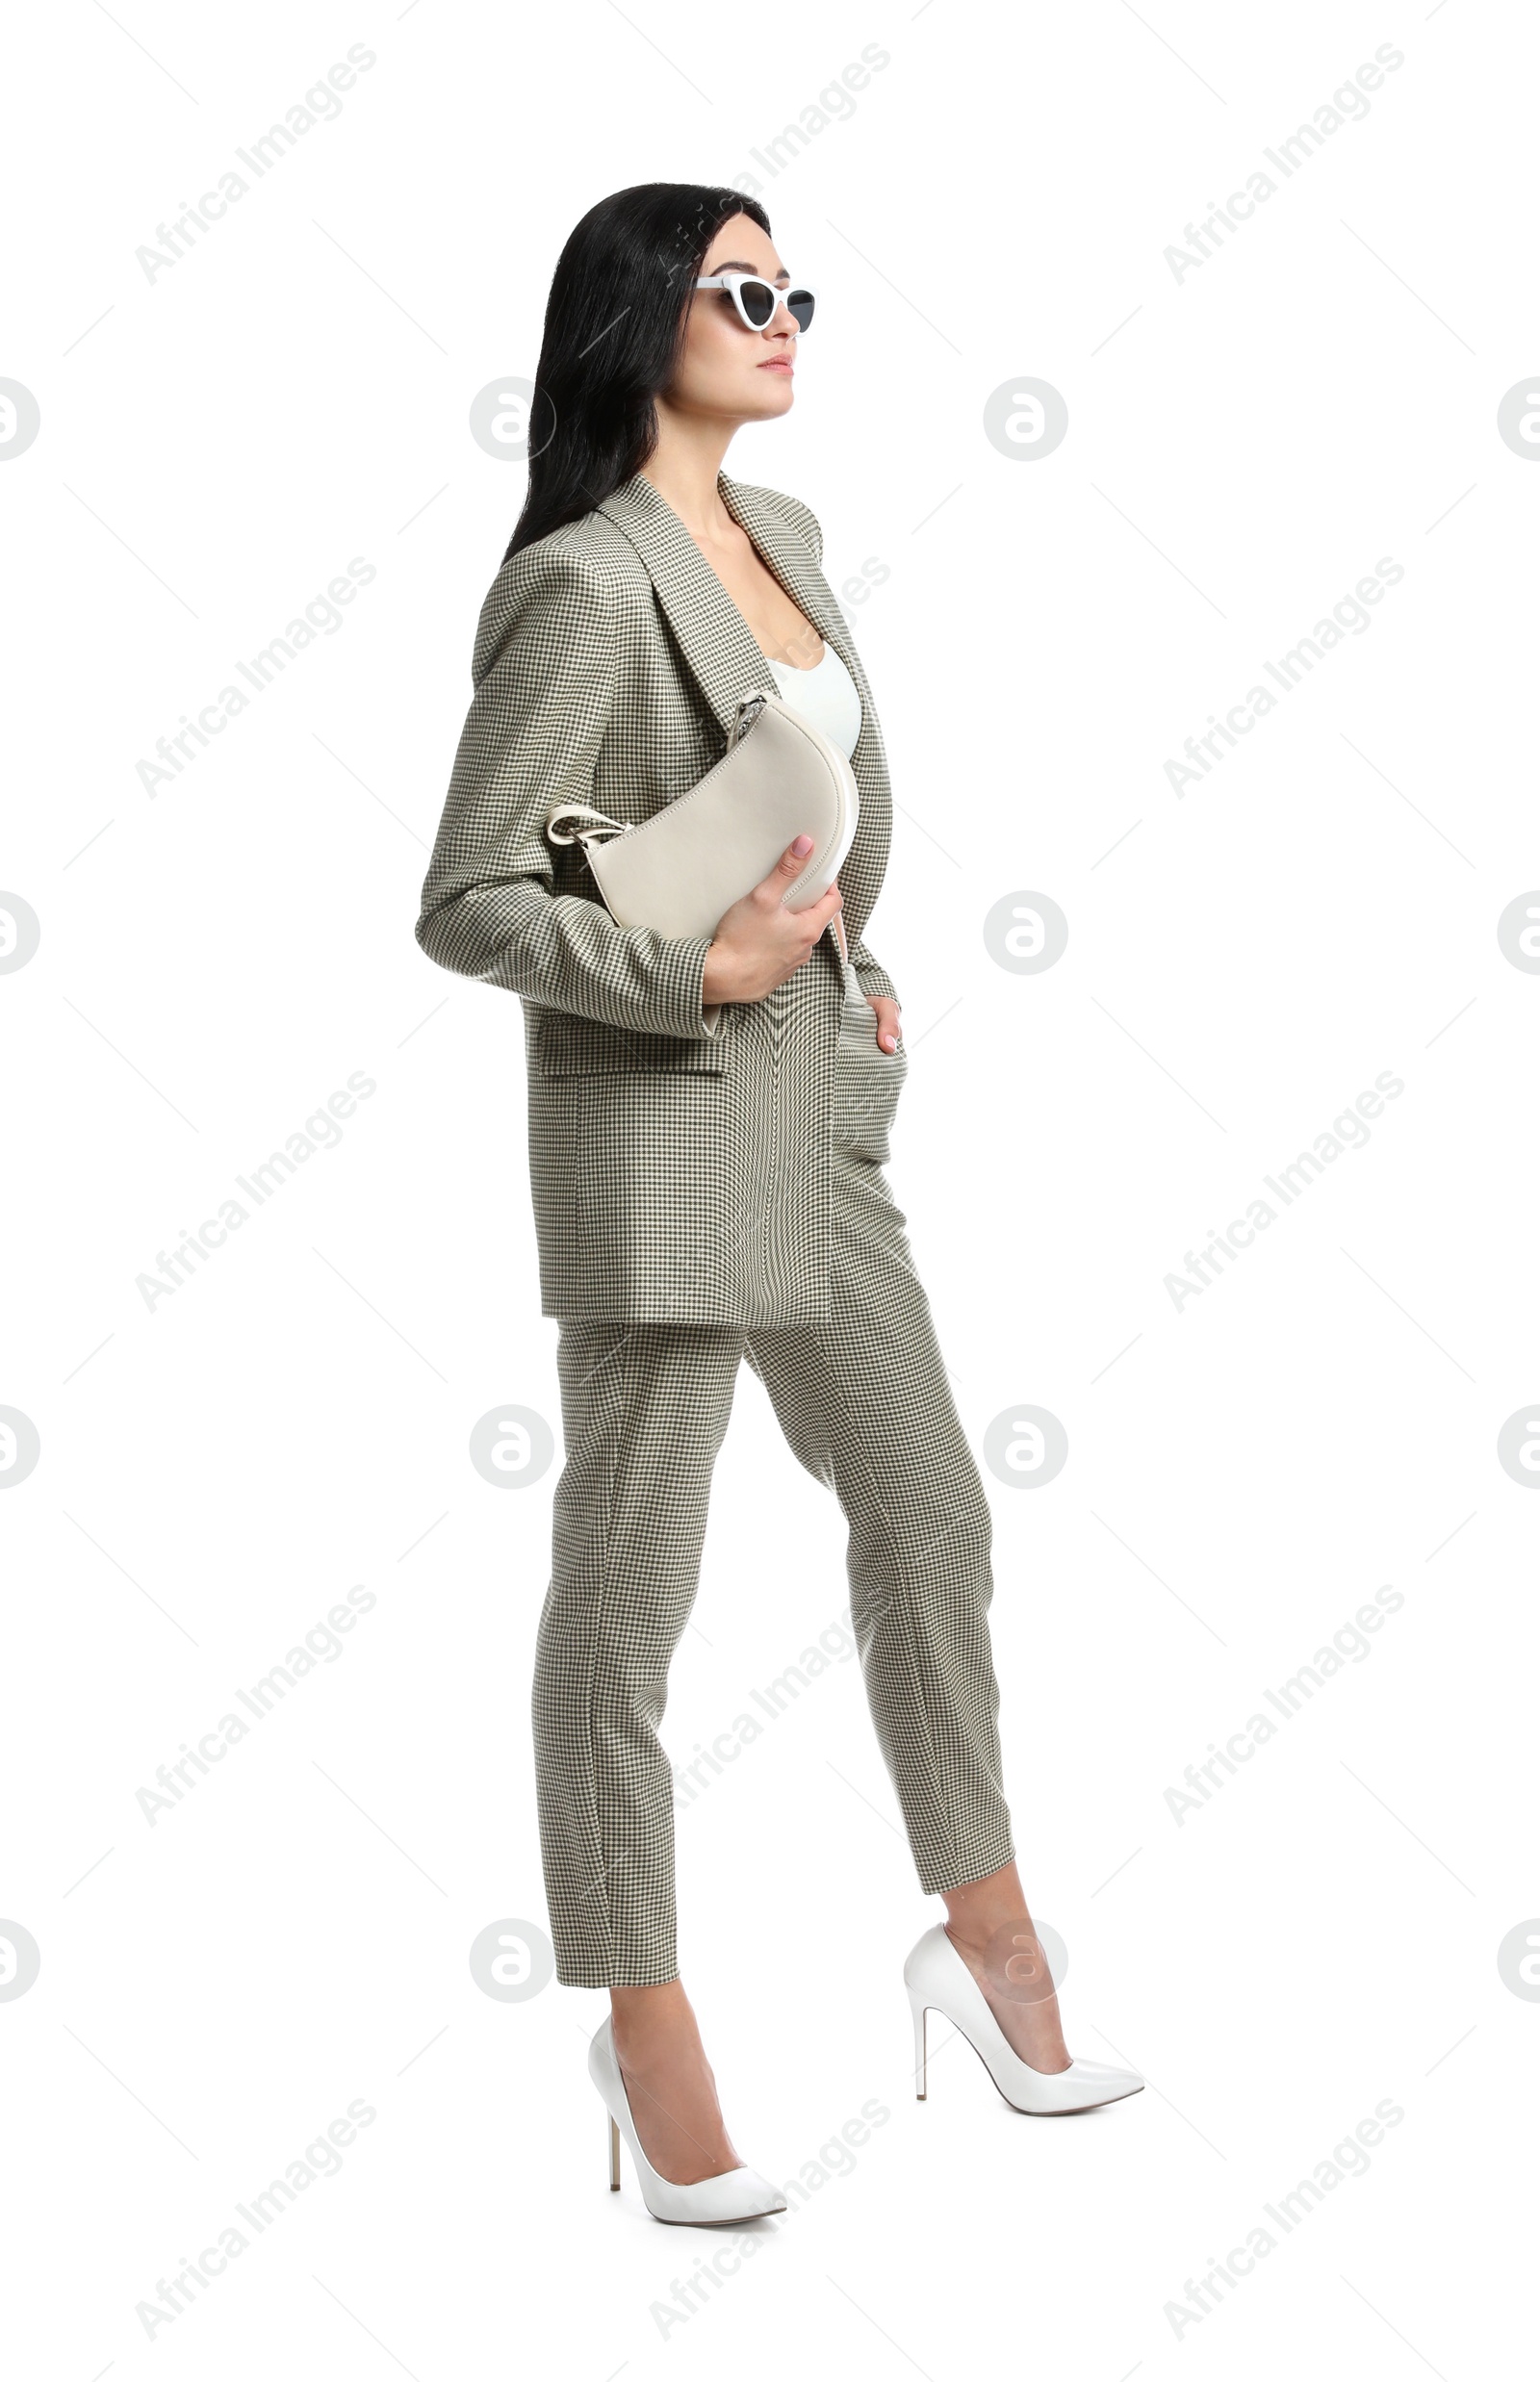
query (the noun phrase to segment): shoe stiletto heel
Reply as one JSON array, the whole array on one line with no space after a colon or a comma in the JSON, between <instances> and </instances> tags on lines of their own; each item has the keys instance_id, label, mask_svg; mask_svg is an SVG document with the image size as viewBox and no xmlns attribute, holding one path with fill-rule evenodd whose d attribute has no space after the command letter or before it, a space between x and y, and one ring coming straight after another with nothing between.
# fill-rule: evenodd
<instances>
[{"instance_id":1,"label":"shoe stiletto heel","mask_svg":"<svg viewBox=\"0 0 1540 2382\"><path fill-rule=\"evenodd\" d=\"M1063 2071L1047 2072L1032 2068L1010 2045L975 1977L940 1924L923 1934L907 1958L903 1973L915 2023L916 2098L926 2099L925 2014L928 2008L947 2017L972 2046L1008 2105L1024 2114L1070 2113L1104 2105L1142 2090L1143 2079L1136 2071L1075 2059Z\"/></svg>"},{"instance_id":2,"label":"shoe stiletto heel","mask_svg":"<svg viewBox=\"0 0 1540 2382\"><path fill-rule=\"evenodd\" d=\"M911 1988L909 1993L914 2031L914 2062L915 2096L917 2100L927 2099L926 2042L926 2005L922 1994Z\"/></svg>"},{"instance_id":3,"label":"shoe stiletto heel","mask_svg":"<svg viewBox=\"0 0 1540 2382\"><path fill-rule=\"evenodd\" d=\"M763 2177L742 2164L720 2175L682 2185L670 2182L653 2167L640 2144L614 2045L610 2019L607 2015L591 2040L588 2063L590 2075L608 2112L609 2189L620 2190L619 2142L623 2134L633 2161L644 2202L653 2217L664 2223L694 2225L727 2225L785 2211L784 2196Z\"/></svg>"}]
</instances>

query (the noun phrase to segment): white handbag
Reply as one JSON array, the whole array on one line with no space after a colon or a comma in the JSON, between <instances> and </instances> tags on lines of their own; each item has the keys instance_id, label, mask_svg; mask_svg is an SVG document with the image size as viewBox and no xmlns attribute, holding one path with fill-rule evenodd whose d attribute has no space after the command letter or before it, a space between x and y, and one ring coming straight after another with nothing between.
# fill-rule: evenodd
<instances>
[{"instance_id":1,"label":"white handbag","mask_svg":"<svg viewBox=\"0 0 1540 2382\"><path fill-rule=\"evenodd\" d=\"M697 783L640 825L617 821L584 804L563 804L547 815L546 832L552 843L580 843L605 907L622 927L646 926L671 937L710 935L728 909L765 877L801 833L814 840L805 867L782 898L794 911L811 906L832 884L855 836L859 811L858 784L845 754L774 693L761 687L741 698L724 756ZM557 824L571 818L594 823L562 832Z\"/></svg>"}]
</instances>

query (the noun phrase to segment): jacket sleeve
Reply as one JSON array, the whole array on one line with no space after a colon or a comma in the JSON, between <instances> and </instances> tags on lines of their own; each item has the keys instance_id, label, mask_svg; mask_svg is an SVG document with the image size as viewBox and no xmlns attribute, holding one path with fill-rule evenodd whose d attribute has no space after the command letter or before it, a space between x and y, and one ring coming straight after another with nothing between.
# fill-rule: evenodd
<instances>
[{"instance_id":1,"label":"jacket sleeve","mask_svg":"<svg viewBox=\"0 0 1540 2382\"><path fill-rule=\"evenodd\" d=\"M540 1004L630 1030L698 1040L720 1032L721 1004L703 1005L703 973L711 936L666 937L651 928L622 929L600 900L554 892L554 856L543 824L558 803L589 801L617 680L618 634L602 578L575 553L529 548L504 567L483 604L473 669L474 690L423 891L415 936L437 964Z\"/></svg>"}]
</instances>

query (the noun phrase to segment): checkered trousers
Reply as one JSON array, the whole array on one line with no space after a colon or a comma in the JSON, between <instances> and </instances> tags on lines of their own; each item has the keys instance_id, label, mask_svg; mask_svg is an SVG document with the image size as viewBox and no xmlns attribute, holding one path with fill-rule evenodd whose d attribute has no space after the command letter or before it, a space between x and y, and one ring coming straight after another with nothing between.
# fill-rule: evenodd
<instances>
[{"instance_id":1,"label":"checkered trousers","mask_svg":"<svg viewBox=\"0 0 1540 2382\"><path fill-rule=\"evenodd\" d=\"M560 1982L580 1987L662 1983L678 1975L671 1767L658 1736L670 1661L695 1600L714 1461L726 1433L741 1356L763 1381L793 1454L838 1498L847 1521L851 1609L866 1694L923 1892L937 1893L988 1874L1014 1857L996 1724L998 1698L987 1618L992 1592L990 1510L952 1398L926 1298L884 1171L908 1054L881 1051L871 1008L844 1012L835 1061L830 1143L831 1253L828 1316L816 1321L754 1329L564 1317L557 1349L567 1456L554 1496L552 1571L539 1631L532 1702L544 1874Z\"/></svg>"}]
</instances>

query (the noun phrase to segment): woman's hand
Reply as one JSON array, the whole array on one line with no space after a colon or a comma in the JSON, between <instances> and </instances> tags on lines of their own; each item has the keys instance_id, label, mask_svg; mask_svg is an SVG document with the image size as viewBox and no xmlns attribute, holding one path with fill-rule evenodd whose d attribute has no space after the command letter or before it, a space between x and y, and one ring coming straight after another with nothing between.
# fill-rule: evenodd
<instances>
[{"instance_id":1,"label":"woman's hand","mask_svg":"<svg viewBox=\"0 0 1540 2382\"><path fill-rule=\"evenodd\" d=\"M704 965L702 1005L758 1001L790 976L808 959L831 920L843 907L836 881L812 906L795 912L784 906L785 889L801 875L813 839L805 833L797 838L767 876L735 903L719 921Z\"/></svg>"},{"instance_id":2,"label":"woman's hand","mask_svg":"<svg viewBox=\"0 0 1540 2382\"><path fill-rule=\"evenodd\" d=\"M901 1034L899 1019L899 1003L886 996L866 996L877 1015L877 1038L880 1046L890 1052L896 1051Z\"/></svg>"}]
</instances>

